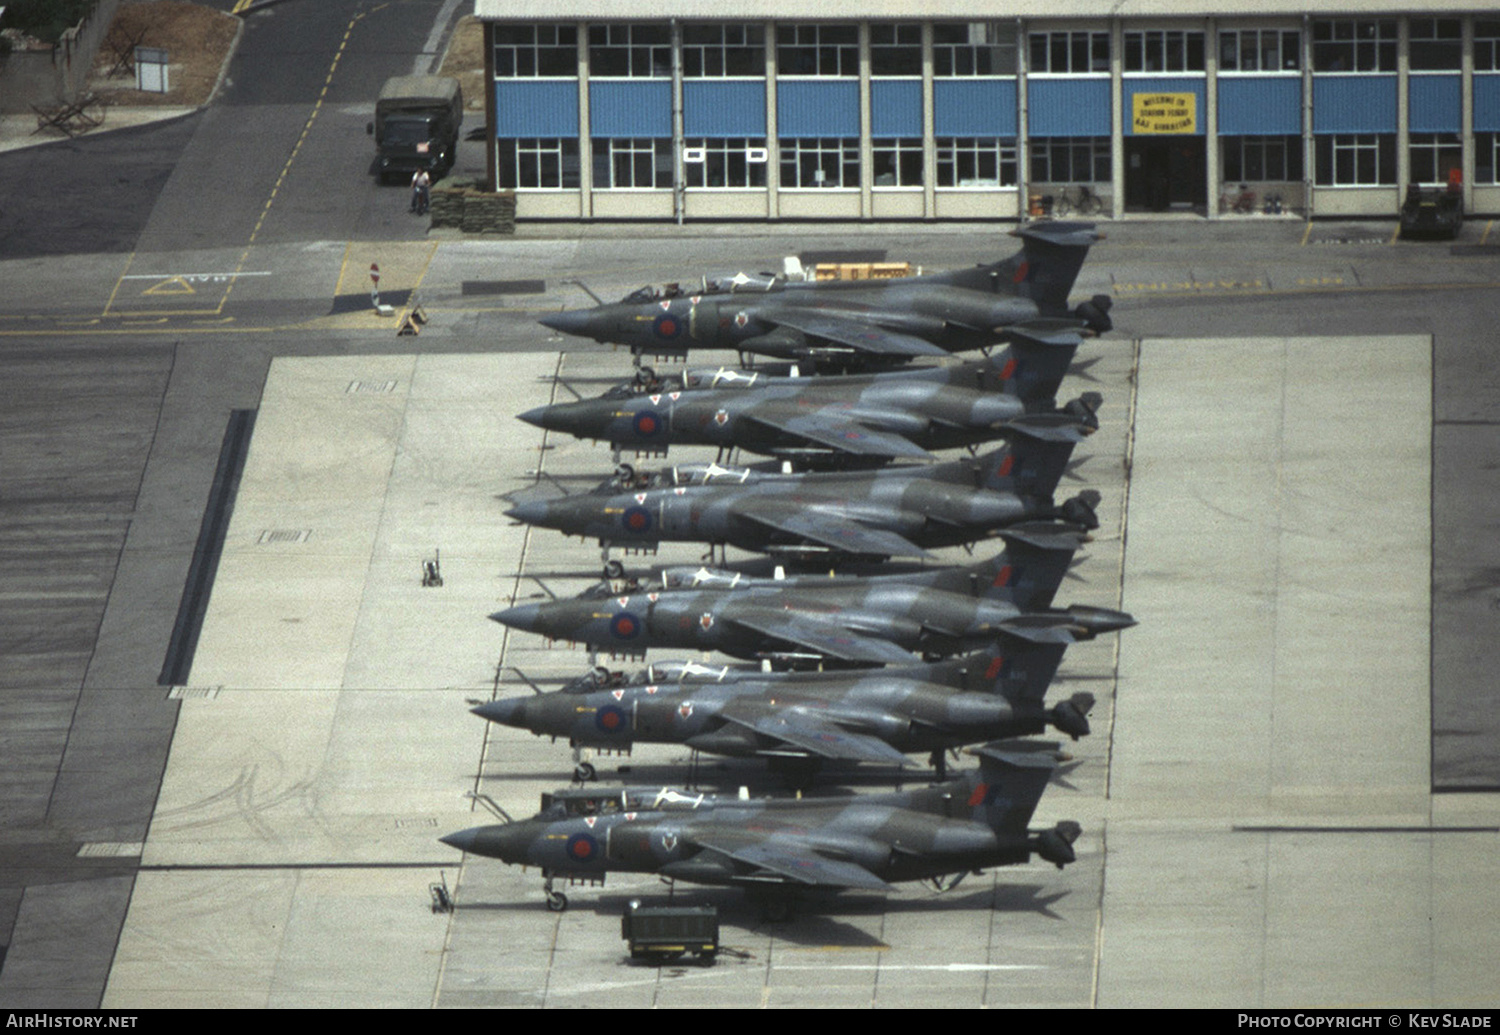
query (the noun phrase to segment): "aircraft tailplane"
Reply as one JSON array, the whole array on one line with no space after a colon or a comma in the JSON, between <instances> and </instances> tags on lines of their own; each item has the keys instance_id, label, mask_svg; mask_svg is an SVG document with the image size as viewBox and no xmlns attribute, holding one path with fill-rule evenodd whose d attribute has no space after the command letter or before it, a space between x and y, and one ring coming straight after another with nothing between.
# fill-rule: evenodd
<instances>
[{"instance_id":1,"label":"aircraft tailplane","mask_svg":"<svg viewBox=\"0 0 1500 1035\"><path fill-rule=\"evenodd\" d=\"M979 457L978 485L985 489L1047 497L1052 495L1061 479L1076 444L1094 430L1086 424L1071 422L1062 424L1050 420L1021 417L1005 425L1005 433L1012 443Z\"/></svg>"},{"instance_id":2,"label":"aircraft tailplane","mask_svg":"<svg viewBox=\"0 0 1500 1035\"><path fill-rule=\"evenodd\" d=\"M1015 285L1015 293L1035 301L1041 316L1069 316L1068 297L1092 246L1101 237L1093 223L1043 221L1024 225L1011 233L1022 238L1022 252L1001 266L1013 264L1011 280Z\"/></svg>"}]
</instances>

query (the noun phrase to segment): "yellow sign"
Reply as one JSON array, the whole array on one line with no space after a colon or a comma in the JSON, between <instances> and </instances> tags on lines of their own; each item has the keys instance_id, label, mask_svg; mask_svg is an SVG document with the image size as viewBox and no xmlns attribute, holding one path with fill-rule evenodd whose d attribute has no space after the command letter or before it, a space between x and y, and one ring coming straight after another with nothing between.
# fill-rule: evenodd
<instances>
[{"instance_id":1,"label":"yellow sign","mask_svg":"<svg viewBox=\"0 0 1500 1035\"><path fill-rule=\"evenodd\" d=\"M1192 93L1135 93L1132 98L1132 131L1136 134L1190 134L1196 132L1196 95Z\"/></svg>"}]
</instances>

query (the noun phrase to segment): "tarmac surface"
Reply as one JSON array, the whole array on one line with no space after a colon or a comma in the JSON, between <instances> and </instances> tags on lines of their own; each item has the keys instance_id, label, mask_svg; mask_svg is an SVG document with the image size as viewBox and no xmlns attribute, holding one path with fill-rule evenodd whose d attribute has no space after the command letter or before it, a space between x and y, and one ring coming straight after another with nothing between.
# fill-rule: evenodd
<instances>
[{"instance_id":1,"label":"tarmac surface","mask_svg":"<svg viewBox=\"0 0 1500 1035\"><path fill-rule=\"evenodd\" d=\"M510 240L437 235L406 213L404 193L364 183L366 98L414 56L369 41L434 38L389 22L439 13L437 2L384 7L355 23L332 3L301 23L306 74L257 85L254 55L284 48L291 3L251 20L222 104L174 121L0 155L0 180L50 187L0 203L0 687L0 1007L180 1005L1100 1005L1494 1007L1500 703L1496 685L1500 386L1492 357L1500 275L1489 222L1473 219L1456 245L1398 241L1393 225L1266 218L1121 220L1089 259L1074 296L1112 295L1116 332L1086 347L1064 392L1102 390L1106 407L1078 479L1104 492L1113 514L1062 598L1131 609L1141 625L1068 656L1066 672L1101 699L1074 768L1044 798L1037 822L1073 817L1085 827L1079 862L1060 872L1040 864L971 877L953 891L841 896L772 925L733 892L677 891L720 904L733 953L712 970L628 967L614 925L625 898L665 892L650 878L573 891L568 913L545 913L537 875L458 856L435 837L477 821L462 792L476 789L524 815L572 770L565 746L485 728L466 701L527 691L518 677L580 672L583 656L507 634L484 616L531 592L576 590L596 575L596 548L509 527L499 496L546 471L603 473L608 454L584 443L549 443L510 416L557 393L594 394L626 373L624 356L549 335L536 316L638 286L857 250L943 269L1011 253L1001 225L525 226ZM680 782L680 755L660 748L624 759L633 782ZM762 778L753 767L726 765L701 772L729 787ZM446 878L458 910L431 914L426 885ZM420 587L420 562L440 551L445 586ZM415 301L429 318L416 338L394 332ZM393 318L369 309L372 263ZM459 172L483 168L479 145L465 145ZM879 773L840 781L852 791L890 782Z\"/></svg>"}]
</instances>

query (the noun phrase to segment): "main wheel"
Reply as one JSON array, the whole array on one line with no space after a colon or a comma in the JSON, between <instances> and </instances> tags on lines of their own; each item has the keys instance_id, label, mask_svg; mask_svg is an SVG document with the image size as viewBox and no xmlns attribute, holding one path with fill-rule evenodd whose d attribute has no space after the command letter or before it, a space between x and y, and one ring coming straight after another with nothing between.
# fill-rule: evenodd
<instances>
[{"instance_id":1,"label":"main wheel","mask_svg":"<svg viewBox=\"0 0 1500 1035\"><path fill-rule=\"evenodd\" d=\"M548 892L546 899L546 906L549 911L560 913L566 911L568 904L567 896L560 892Z\"/></svg>"},{"instance_id":2,"label":"main wheel","mask_svg":"<svg viewBox=\"0 0 1500 1035\"><path fill-rule=\"evenodd\" d=\"M596 779L597 774L595 767L590 763L586 762L582 762L575 766L574 775L575 782L583 783L590 782Z\"/></svg>"}]
</instances>

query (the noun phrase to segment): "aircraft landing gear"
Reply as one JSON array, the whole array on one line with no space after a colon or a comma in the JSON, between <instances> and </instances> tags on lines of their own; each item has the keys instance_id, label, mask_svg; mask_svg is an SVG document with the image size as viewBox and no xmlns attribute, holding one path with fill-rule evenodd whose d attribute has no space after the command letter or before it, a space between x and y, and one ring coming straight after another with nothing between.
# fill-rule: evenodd
<instances>
[{"instance_id":1,"label":"aircraft landing gear","mask_svg":"<svg viewBox=\"0 0 1500 1035\"><path fill-rule=\"evenodd\" d=\"M553 877L547 877L544 882L544 890L546 898L546 908L551 912L560 913L566 911L568 904L567 895L553 889Z\"/></svg>"},{"instance_id":2,"label":"aircraft landing gear","mask_svg":"<svg viewBox=\"0 0 1500 1035\"><path fill-rule=\"evenodd\" d=\"M597 775L595 767L589 762L581 762L575 766L573 775L575 782L582 783L590 782L596 779Z\"/></svg>"}]
</instances>

